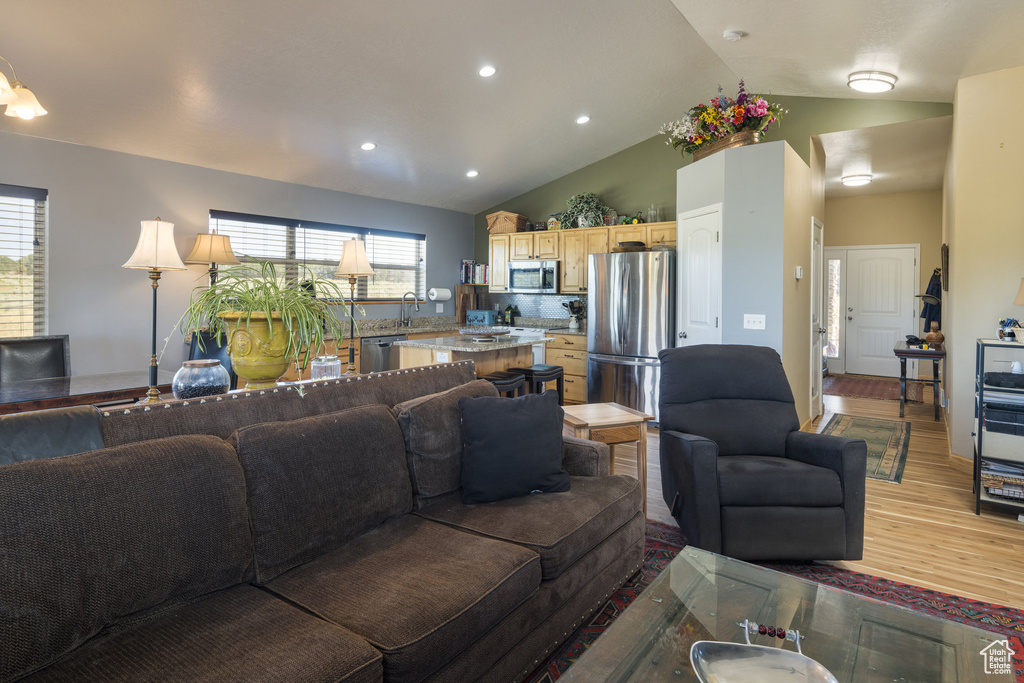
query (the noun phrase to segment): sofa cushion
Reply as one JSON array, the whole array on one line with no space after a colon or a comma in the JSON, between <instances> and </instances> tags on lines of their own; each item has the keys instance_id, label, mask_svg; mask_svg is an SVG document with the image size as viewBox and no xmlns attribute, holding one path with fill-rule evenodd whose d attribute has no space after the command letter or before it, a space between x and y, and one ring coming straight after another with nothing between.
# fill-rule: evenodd
<instances>
[{"instance_id":1,"label":"sofa cushion","mask_svg":"<svg viewBox=\"0 0 1024 683\"><path fill-rule=\"evenodd\" d=\"M561 432L564 414L555 391L512 398L460 398L458 403L462 416L463 457L462 462L462 501L467 504L485 503L539 492L543 493L567 491L570 485L569 476L561 466L563 457Z\"/></svg>"},{"instance_id":2,"label":"sofa cushion","mask_svg":"<svg viewBox=\"0 0 1024 683\"><path fill-rule=\"evenodd\" d=\"M382 681L382 656L367 643L342 627L323 621L253 586L238 586L214 594L176 610L162 618L127 630L98 636L57 663L24 680L36 683L63 681L78 683L121 681L182 681L217 683L259 681L263 683L317 682L374 683Z\"/></svg>"},{"instance_id":3,"label":"sofa cushion","mask_svg":"<svg viewBox=\"0 0 1024 683\"><path fill-rule=\"evenodd\" d=\"M525 548L470 534L411 515L386 522L331 553L281 575L265 587L324 619L341 625L364 638L384 654L384 679L393 682L422 680L462 651L534 593L540 583L540 565L538 556Z\"/></svg>"},{"instance_id":4,"label":"sofa cushion","mask_svg":"<svg viewBox=\"0 0 1024 683\"><path fill-rule=\"evenodd\" d=\"M16 413L0 417L0 465L28 459L56 457L104 448L101 431L101 413L93 406L72 406L63 408Z\"/></svg>"},{"instance_id":5,"label":"sofa cushion","mask_svg":"<svg viewBox=\"0 0 1024 683\"><path fill-rule=\"evenodd\" d=\"M720 505L725 506L769 506L822 507L839 506L843 504L843 492L839 476L834 470L780 457L735 455L719 457L717 461Z\"/></svg>"},{"instance_id":6,"label":"sofa cushion","mask_svg":"<svg viewBox=\"0 0 1024 683\"><path fill-rule=\"evenodd\" d=\"M476 380L451 389L406 401L394 406L394 411L404 434L409 468L415 494L426 498L445 494L458 490L461 484L461 473L463 448L461 430L462 415L459 409L459 399L463 397L497 397L498 393L492 384L485 380Z\"/></svg>"},{"instance_id":7,"label":"sofa cushion","mask_svg":"<svg viewBox=\"0 0 1024 683\"><path fill-rule=\"evenodd\" d=\"M599 544L641 510L642 499L638 480L624 475L601 477L572 477L569 491L541 496L525 496L482 505L468 506L455 501L435 503L418 511L417 515L463 530L527 547L540 554L544 581L556 578L581 557Z\"/></svg>"},{"instance_id":8,"label":"sofa cushion","mask_svg":"<svg viewBox=\"0 0 1024 683\"><path fill-rule=\"evenodd\" d=\"M250 580L254 574L243 475L234 452L223 440L210 436L178 436L58 458L24 461L0 467L0 680L8 680L45 666L106 628L151 609L168 609L208 593Z\"/></svg>"},{"instance_id":9,"label":"sofa cushion","mask_svg":"<svg viewBox=\"0 0 1024 683\"><path fill-rule=\"evenodd\" d=\"M295 420L254 425L236 431L231 438L245 473L256 558L257 579L260 584L293 567L332 550L390 518L412 511L412 493L401 430L387 406L367 406Z\"/></svg>"}]
</instances>

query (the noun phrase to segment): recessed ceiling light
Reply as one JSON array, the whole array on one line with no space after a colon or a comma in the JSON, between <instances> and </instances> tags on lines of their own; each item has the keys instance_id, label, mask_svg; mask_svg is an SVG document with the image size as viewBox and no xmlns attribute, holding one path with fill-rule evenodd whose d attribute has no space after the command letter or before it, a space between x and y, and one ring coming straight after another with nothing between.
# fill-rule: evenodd
<instances>
[{"instance_id":1,"label":"recessed ceiling light","mask_svg":"<svg viewBox=\"0 0 1024 683\"><path fill-rule=\"evenodd\" d=\"M365 151L369 151L374 149L376 148L376 144L371 142L366 142L361 145L361 149Z\"/></svg>"},{"instance_id":2,"label":"recessed ceiling light","mask_svg":"<svg viewBox=\"0 0 1024 683\"><path fill-rule=\"evenodd\" d=\"M723 39L730 42L736 42L742 39L746 35L743 31L733 30L727 30L723 32Z\"/></svg>"},{"instance_id":3,"label":"recessed ceiling light","mask_svg":"<svg viewBox=\"0 0 1024 683\"><path fill-rule=\"evenodd\" d=\"M491 65L487 65L483 67L478 71L480 76L485 78L493 76L496 72L496 68Z\"/></svg>"},{"instance_id":4,"label":"recessed ceiling light","mask_svg":"<svg viewBox=\"0 0 1024 683\"><path fill-rule=\"evenodd\" d=\"M471 178L476 177L479 175L478 171L474 170L469 170L471 171L467 171L466 176Z\"/></svg>"},{"instance_id":5,"label":"recessed ceiling light","mask_svg":"<svg viewBox=\"0 0 1024 683\"><path fill-rule=\"evenodd\" d=\"M842 183L847 186L860 186L868 184L872 181L872 174L858 174L854 175L844 176L840 179Z\"/></svg>"},{"instance_id":6,"label":"recessed ceiling light","mask_svg":"<svg viewBox=\"0 0 1024 683\"><path fill-rule=\"evenodd\" d=\"M584 124L590 121L590 117L586 115L581 115L576 119L576 123L579 124Z\"/></svg>"},{"instance_id":7,"label":"recessed ceiling light","mask_svg":"<svg viewBox=\"0 0 1024 683\"><path fill-rule=\"evenodd\" d=\"M848 86L861 92L872 93L878 93L890 91L894 89L897 78L896 76L888 73L877 71L858 71L850 74L848 78Z\"/></svg>"}]
</instances>

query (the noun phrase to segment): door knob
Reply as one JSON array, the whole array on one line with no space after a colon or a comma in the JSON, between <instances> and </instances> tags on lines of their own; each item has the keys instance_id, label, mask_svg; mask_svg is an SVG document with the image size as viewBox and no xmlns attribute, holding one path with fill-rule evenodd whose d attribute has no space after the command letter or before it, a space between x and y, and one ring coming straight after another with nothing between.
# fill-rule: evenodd
<instances>
[{"instance_id":1,"label":"door knob","mask_svg":"<svg viewBox=\"0 0 1024 683\"><path fill-rule=\"evenodd\" d=\"M823 328L819 328L818 331L819 334L825 334L827 333L827 329Z\"/></svg>"},{"instance_id":2,"label":"door knob","mask_svg":"<svg viewBox=\"0 0 1024 683\"><path fill-rule=\"evenodd\" d=\"M687 338L687 334L684 330L684 332L680 332L678 336L681 338Z\"/></svg>"},{"instance_id":3,"label":"door knob","mask_svg":"<svg viewBox=\"0 0 1024 683\"><path fill-rule=\"evenodd\" d=\"M854 320L853 319L853 317L851 316L847 316L847 320L850 321Z\"/></svg>"}]
</instances>

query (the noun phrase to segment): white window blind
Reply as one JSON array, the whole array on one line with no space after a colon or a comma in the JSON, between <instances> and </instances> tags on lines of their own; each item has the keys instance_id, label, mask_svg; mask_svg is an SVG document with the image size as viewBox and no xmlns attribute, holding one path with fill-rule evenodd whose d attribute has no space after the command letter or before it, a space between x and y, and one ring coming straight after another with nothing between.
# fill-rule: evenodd
<instances>
[{"instance_id":1,"label":"white window blind","mask_svg":"<svg viewBox=\"0 0 1024 683\"><path fill-rule=\"evenodd\" d=\"M398 299L406 292L413 291L419 299L425 298L425 263L426 237L420 234L252 215L221 211L210 211L210 231L229 236L233 250L240 260L269 260L284 267L279 269L285 279L299 279L303 271L302 266L321 277L339 280L345 283L342 291L348 292L347 278L334 278L333 274L341 257L345 241L355 239L365 241L367 256L375 273L373 277L357 279L356 300L368 301Z\"/></svg>"},{"instance_id":2,"label":"white window blind","mask_svg":"<svg viewBox=\"0 0 1024 683\"><path fill-rule=\"evenodd\" d=\"M0 184L0 338L25 337L45 334L46 313L45 270L46 206L47 190Z\"/></svg>"}]
</instances>

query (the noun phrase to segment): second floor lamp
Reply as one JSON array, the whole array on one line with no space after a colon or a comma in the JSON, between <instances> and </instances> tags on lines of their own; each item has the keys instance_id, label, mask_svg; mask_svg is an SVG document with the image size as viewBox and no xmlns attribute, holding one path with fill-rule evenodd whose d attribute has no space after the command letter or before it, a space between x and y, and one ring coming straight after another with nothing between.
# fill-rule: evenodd
<instances>
[{"instance_id":1,"label":"second floor lamp","mask_svg":"<svg viewBox=\"0 0 1024 683\"><path fill-rule=\"evenodd\" d=\"M338 277L347 277L350 285L350 313L349 363L344 375L352 375L357 374L354 359L355 348L354 329L354 291L358 277L369 277L375 274L367 259L364 241L352 239L344 242L342 256L334 275Z\"/></svg>"}]
</instances>

